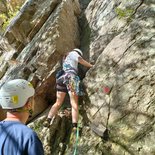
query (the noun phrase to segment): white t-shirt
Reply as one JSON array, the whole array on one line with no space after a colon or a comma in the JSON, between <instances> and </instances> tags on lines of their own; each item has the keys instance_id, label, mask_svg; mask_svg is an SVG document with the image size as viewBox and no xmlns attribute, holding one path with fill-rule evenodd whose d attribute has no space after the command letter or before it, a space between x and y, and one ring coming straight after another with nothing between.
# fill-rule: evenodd
<instances>
[{"instance_id":1,"label":"white t-shirt","mask_svg":"<svg viewBox=\"0 0 155 155\"><path fill-rule=\"evenodd\" d=\"M73 51L71 51L66 57L64 61L63 62L63 70L65 71L75 69L77 72L78 68L78 58L81 57L77 52Z\"/></svg>"}]
</instances>

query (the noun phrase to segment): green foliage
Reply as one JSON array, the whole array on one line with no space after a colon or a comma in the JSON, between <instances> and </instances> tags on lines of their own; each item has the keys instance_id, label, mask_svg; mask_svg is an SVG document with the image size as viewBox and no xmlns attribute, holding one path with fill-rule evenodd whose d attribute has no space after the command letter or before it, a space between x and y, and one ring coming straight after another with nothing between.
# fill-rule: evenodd
<instances>
[{"instance_id":1,"label":"green foliage","mask_svg":"<svg viewBox=\"0 0 155 155\"><path fill-rule=\"evenodd\" d=\"M134 10L132 9L126 9L116 8L115 11L119 18L131 18L131 17L133 14Z\"/></svg>"},{"instance_id":2,"label":"green foliage","mask_svg":"<svg viewBox=\"0 0 155 155\"><path fill-rule=\"evenodd\" d=\"M4 21L8 20L7 19L6 15L3 13L1 15L0 13L0 18Z\"/></svg>"},{"instance_id":3,"label":"green foliage","mask_svg":"<svg viewBox=\"0 0 155 155\"><path fill-rule=\"evenodd\" d=\"M38 122L34 123L34 126L31 126L32 129L39 134L40 130L41 132L42 126L42 122Z\"/></svg>"},{"instance_id":4,"label":"green foliage","mask_svg":"<svg viewBox=\"0 0 155 155\"><path fill-rule=\"evenodd\" d=\"M20 8L20 6L18 6L13 10L15 11L8 10L8 18L7 15L5 13L1 13L0 15L0 19L4 20L3 21L2 29L5 31L6 28L9 24L12 18L15 17Z\"/></svg>"},{"instance_id":5,"label":"green foliage","mask_svg":"<svg viewBox=\"0 0 155 155\"><path fill-rule=\"evenodd\" d=\"M21 6L23 5L24 1L25 0L13 0L9 1L5 0L0 0L0 6L1 4L3 9L0 10L0 20L2 25L0 25L1 26L0 29L1 27L0 31L5 31L6 28L9 24L13 17L15 17Z\"/></svg>"}]
</instances>

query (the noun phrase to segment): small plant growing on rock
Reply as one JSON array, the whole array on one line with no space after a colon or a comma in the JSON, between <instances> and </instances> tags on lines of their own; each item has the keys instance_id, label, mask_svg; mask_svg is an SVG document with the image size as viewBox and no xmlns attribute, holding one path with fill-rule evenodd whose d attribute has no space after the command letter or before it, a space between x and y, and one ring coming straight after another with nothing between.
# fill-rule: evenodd
<instances>
[{"instance_id":1,"label":"small plant growing on rock","mask_svg":"<svg viewBox=\"0 0 155 155\"><path fill-rule=\"evenodd\" d=\"M115 11L118 16L120 19L125 18L129 19L129 17L130 19L133 14L134 10L132 9L126 9L116 8Z\"/></svg>"}]
</instances>

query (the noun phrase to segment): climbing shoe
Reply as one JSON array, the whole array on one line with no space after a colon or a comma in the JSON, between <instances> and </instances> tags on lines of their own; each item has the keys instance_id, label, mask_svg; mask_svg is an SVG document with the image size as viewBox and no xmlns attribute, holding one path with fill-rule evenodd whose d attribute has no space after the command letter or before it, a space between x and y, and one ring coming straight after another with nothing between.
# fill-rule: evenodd
<instances>
[{"instance_id":1,"label":"climbing shoe","mask_svg":"<svg viewBox=\"0 0 155 155\"><path fill-rule=\"evenodd\" d=\"M51 122L51 118L46 118L44 122L43 123L44 128L45 127L49 127Z\"/></svg>"}]
</instances>

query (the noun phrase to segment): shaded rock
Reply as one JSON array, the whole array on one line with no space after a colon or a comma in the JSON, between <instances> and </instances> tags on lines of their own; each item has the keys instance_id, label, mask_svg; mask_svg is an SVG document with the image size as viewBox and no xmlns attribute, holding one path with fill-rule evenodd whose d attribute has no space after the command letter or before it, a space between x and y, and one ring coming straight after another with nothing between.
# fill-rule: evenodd
<instances>
[{"instance_id":1,"label":"shaded rock","mask_svg":"<svg viewBox=\"0 0 155 155\"><path fill-rule=\"evenodd\" d=\"M64 154L65 151L67 147L67 142L68 144L71 128L71 121L69 117L64 114L60 113L58 113L53 120L49 128L45 127L44 128L42 124L45 119L45 117L42 113L43 116L39 117L39 118L34 120L32 124L31 122L28 126L34 129L37 133L44 145L45 154L47 155L56 154ZM46 109L45 113L49 112Z\"/></svg>"}]
</instances>

